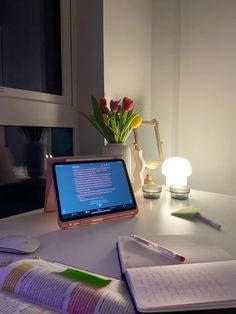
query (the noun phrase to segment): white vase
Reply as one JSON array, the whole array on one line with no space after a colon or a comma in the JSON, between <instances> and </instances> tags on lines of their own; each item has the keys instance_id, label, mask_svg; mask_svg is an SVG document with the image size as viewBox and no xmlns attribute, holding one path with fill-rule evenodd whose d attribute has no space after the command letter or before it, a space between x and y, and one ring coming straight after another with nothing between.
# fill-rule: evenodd
<instances>
[{"instance_id":1,"label":"white vase","mask_svg":"<svg viewBox=\"0 0 236 314\"><path fill-rule=\"evenodd\" d=\"M113 157L116 158L120 158L124 160L126 165L127 170L130 178L131 180L131 150L130 146L125 143L106 143L108 144L104 145L103 150L102 152L103 156Z\"/></svg>"}]
</instances>

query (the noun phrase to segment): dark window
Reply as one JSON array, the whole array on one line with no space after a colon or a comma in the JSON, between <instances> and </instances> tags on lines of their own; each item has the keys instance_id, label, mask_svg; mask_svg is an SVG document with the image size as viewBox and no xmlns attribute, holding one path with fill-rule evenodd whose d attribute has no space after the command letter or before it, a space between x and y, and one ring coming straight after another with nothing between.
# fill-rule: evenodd
<instances>
[{"instance_id":1,"label":"dark window","mask_svg":"<svg viewBox=\"0 0 236 314\"><path fill-rule=\"evenodd\" d=\"M61 48L60 25L60 0L0 0L0 85L7 87L53 94L62 96Z\"/></svg>"},{"instance_id":2,"label":"dark window","mask_svg":"<svg viewBox=\"0 0 236 314\"><path fill-rule=\"evenodd\" d=\"M23 126L0 126L0 201L1 205L0 218L9 216L44 207L44 203L46 178L46 158L62 156L73 156L73 129L71 128Z\"/></svg>"}]
</instances>

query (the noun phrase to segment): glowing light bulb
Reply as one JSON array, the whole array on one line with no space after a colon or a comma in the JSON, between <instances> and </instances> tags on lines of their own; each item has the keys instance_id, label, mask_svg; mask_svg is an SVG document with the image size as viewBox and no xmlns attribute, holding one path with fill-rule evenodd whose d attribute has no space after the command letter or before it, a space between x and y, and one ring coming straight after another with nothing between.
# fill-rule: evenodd
<instances>
[{"instance_id":1,"label":"glowing light bulb","mask_svg":"<svg viewBox=\"0 0 236 314\"><path fill-rule=\"evenodd\" d=\"M162 172L166 177L166 185L168 189L171 185L186 186L187 186L187 177L191 175L192 173L192 167L189 161L184 158L180 157L171 157L167 159L163 162L162 168Z\"/></svg>"}]
</instances>

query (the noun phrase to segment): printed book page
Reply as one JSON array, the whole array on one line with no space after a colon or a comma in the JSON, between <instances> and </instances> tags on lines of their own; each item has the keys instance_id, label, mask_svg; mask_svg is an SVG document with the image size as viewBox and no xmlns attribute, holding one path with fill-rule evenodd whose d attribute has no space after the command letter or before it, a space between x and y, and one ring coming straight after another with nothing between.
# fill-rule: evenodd
<instances>
[{"instance_id":1,"label":"printed book page","mask_svg":"<svg viewBox=\"0 0 236 314\"><path fill-rule=\"evenodd\" d=\"M0 293L0 314L49 314L53 314L57 313L57 312L45 309L39 306L20 300L9 295L5 293Z\"/></svg>"},{"instance_id":2,"label":"printed book page","mask_svg":"<svg viewBox=\"0 0 236 314\"><path fill-rule=\"evenodd\" d=\"M231 260L232 258L227 252L208 239L204 237L187 234L182 235L161 235L148 239L157 243L158 244L168 248L184 256L185 256L185 263L194 263L214 261L218 261ZM120 236L118 239L117 244L121 268L123 274L127 268L149 266L166 265L177 264L179 261L170 259L148 248L134 240L129 236Z\"/></svg>"},{"instance_id":3,"label":"printed book page","mask_svg":"<svg viewBox=\"0 0 236 314\"><path fill-rule=\"evenodd\" d=\"M146 267L127 269L125 275L137 308L141 312L152 312L176 310L185 310L200 309L236 307L236 260L230 261L186 264Z\"/></svg>"},{"instance_id":4,"label":"printed book page","mask_svg":"<svg viewBox=\"0 0 236 314\"><path fill-rule=\"evenodd\" d=\"M136 313L129 293L124 282L118 280L96 275L72 268L54 263L50 263L42 260L30 259L25 259L10 264L0 269L0 289L4 295L15 297L20 300L35 304L52 311L44 313L50 313L54 311L58 313L97 313L101 314L112 313Z\"/></svg>"}]
</instances>

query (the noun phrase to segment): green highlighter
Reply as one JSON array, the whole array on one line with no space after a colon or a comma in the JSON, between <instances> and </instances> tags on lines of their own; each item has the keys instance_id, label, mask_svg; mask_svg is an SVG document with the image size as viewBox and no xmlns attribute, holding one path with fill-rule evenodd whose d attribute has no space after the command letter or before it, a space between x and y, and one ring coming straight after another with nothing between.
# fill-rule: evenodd
<instances>
[{"instance_id":1,"label":"green highlighter","mask_svg":"<svg viewBox=\"0 0 236 314\"><path fill-rule=\"evenodd\" d=\"M182 208L178 210L171 213L171 215L185 219L194 220L194 219L198 219L203 222L214 228L219 230L221 229L221 225L217 223L216 223L209 219L205 217L199 212L202 209L198 208L194 208L188 207L190 208Z\"/></svg>"},{"instance_id":2,"label":"green highlighter","mask_svg":"<svg viewBox=\"0 0 236 314\"><path fill-rule=\"evenodd\" d=\"M112 280L108 278L103 278L99 276L79 270L71 268L68 268L62 272L57 272L57 274L64 277L72 280L73 281L79 282L97 287L98 288L103 288L107 286Z\"/></svg>"}]
</instances>

